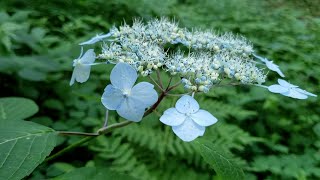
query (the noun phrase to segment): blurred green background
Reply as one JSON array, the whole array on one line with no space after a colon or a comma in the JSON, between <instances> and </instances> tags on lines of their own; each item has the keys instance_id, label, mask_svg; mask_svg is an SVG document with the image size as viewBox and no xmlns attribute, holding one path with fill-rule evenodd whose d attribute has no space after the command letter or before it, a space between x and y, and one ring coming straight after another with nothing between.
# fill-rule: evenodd
<instances>
[{"instance_id":1,"label":"blurred green background","mask_svg":"<svg viewBox=\"0 0 320 180\"><path fill-rule=\"evenodd\" d=\"M69 86L72 70L72 60L80 54L79 43L99 33L106 33L112 25L121 25L124 21L130 25L134 17L142 18L146 21L156 17L164 16L178 21L181 27L211 29L221 32L232 32L246 37L253 43L256 53L273 60L279 65L290 81L315 94L319 94L320 68L320 0L225 0L112 0L58 0L52 1L30 0L1 0L0 5L0 97L15 96L33 99L40 106L40 111L29 120L60 130L94 132L103 124L104 108L99 101L104 88L109 83L107 70L113 67L94 67L88 83ZM264 89L253 87L225 87L211 90L207 95L197 97L201 106L219 119L217 124L208 128L205 134L216 146L233 155L245 171L247 179L320 179L320 110L318 97L305 100L297 100L269 93ZM42 164L27 178L32 180L52 178L78 167L86 166L98 166L109 167L116 171L127 173L140 179L184 179L215 179L215 172L203 161L190 144L183 142L173 135L170 127L163 126L159 121L159 117L154 114L143 121L115 131L108 136L100 137L87 146L83 146L49 163ZM79 137L61 137L54 152L76 141ZM177 98L168 98L160 108L160 112L173 105ZM269 84L277 81L276 73L270 73L268 78ZM119 121L119 117L111 111L111 122Z\"/></svg>"}]
</instances>

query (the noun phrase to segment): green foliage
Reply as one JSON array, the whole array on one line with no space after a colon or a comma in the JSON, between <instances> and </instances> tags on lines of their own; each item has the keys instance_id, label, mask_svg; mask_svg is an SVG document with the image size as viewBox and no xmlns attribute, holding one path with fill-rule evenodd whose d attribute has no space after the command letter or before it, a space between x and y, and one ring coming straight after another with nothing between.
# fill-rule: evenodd
<instances>
[{"instance_id":1,"label":"green foliage","mask_svg":"<svg viewBox=\"0 0 320 180\"><path fill-rule=\"evenodd\" d=\"M254 159L251 170L259 172L260 171L269 171L272 173L274 178L282 176L288 178L307 179L307 177L320 177L319 159L319 155L314 151L310 151L303 155L288 154L290 155L281 155L277 156L273 155L267 156L259 156Z\"/></svg>"},{"instance_id":2,"label":"green foliage","mask_svg":"<svg viewBox=\"0 0 320 180\"><path fill-rule=\"evenodd\" d=\"M44 126L39 125L35 123L23 121L7 121L5 122L0 122L0 154L2 154L0 161L0 169L1 179L20 179L29 174L44 160L47 155L49 155L55 145L56 133L51 129Z\"/></svg>"},{"instance_id":3,"label":"green foliage","mask_svg":"<svg viewBox=\"0 0 320 180\"><path fill-rule=\"evenodd\" d=\"M1 113L0 126L0 179L21 179L31 173L45 158L51 152L55 145L55 141L56 135L55 131L49 128L32 122L23 121L20 119L28 117L38 111L38 108L33 101L23 98L1 98L0 102L2 109Z\"/></svg>"},{"instance_id":4,"label":"green foliage","mask_svg":"<svg viewBox=\"0 0 320 180\"><path fill-rule=\"evenodd\" d=\"M320 73L320 47L316 45L320 40L319 8L315 1L286 1L232 0L228 1L212 0L177 0L159 1L155 0L135 1L120 0L116 1L93 0L89 1L64 1L60 0L44 2L38 0L26 1L19 0L9 1L0 1L0 89L2 97L11 96L31 98L41 107L39 112L29 119L40 124L59 130L93 132L103 125L104 109L99 100L104 88L109 82L105 69L110 70L113 66L93 67L89 81L84 84L77 84L71 88L68 84L71 76L72 60L79 55L78 43L86 40L97 33L106 32L113 24L118 25L126 21L129 25L135 17L142 17L146 20L163 16L176 19L181 25L190 28L198 28L213 29L219 32L231 32L246 36L255 46L256 53L273 60L278 64L290 81L311 92L319 95ZM213 147L218 147L226 154L230 154L238 164L244 168L247 179L319 179L319 159L316 154L320 147L319 124L319 99L313 98L303 101L295 100L269 93L265 90L254 87L236 87L227 86L212 89L208 94L195 95L202 109L206 109L219 119L218 123L206 129L205 138L209 140ZM37 168L28 178L34 180L51 178L76 168L90 164L97 167L101 166L142 179L218 179L217 174L207 164L191 143L185 143L175 137L170 127L163 126L158 120L161 113L175 104L177 97L171 97L166 99L156 112L141 122L115 131L105 137L92 141L88 147L84 146L54 161L49 165L45 164ZM18 111L12 114L21 114L20 119L33 115L27 108L33 108L31 104L25 101ZM58 139L58 150L78 140L78 137L62 137ZM118 122L119 118L115 112L110 112L110 123ZM276 80L276 74L269 73L270 84ZM183 93L181 88L175 93ZM26 109L31 114L24 114ZM90 174L96 170L88 170ZM2 105L0 102L0 115Z\"/></svg>"},{"instance_id":5,"label":"green foliage","mask_svg":"<svg viewBox=\"0 0 320 180\"><path fill-rule=\"evenodd\" d=\"M193 142L194 145L198 150L201 155L207 163L208 163L214 168L218 175L227 180L229 179L231 180L244 179L244 174L241 168L236 164L232 158L228 157L228 155L225 155L221 149L220 150L209 141L204 140L200 140L198 139Z\"/></svg>"},{"instance_id":6,"label":"green foliage","mask_svg":"<svg viewBox=\"0 0 320 180\"><path fill-rule=\"evenodd\" d=\"M31 100L24 98L12 97L8 97L10 98L0 98L0 121L8 121L19 120L27 118L33 115L37 112L38 112L38 106Z\"/></svg>"},{"instance_id":7,"label":"green foliage","mask_svg":"<svg viewBox=\"0 0 320 180\"><path fill-rule=\"evenodd\" d=\"M113 179L122 180L134 180L134 178L130 177L130 176L113 172L105 168L85 167L81 168L80 168L72 170L72 171L60 176L53 179L54 180L75 180L73 179L82 180L92 179L97 180Z\"/></svg>"}]
</instances>

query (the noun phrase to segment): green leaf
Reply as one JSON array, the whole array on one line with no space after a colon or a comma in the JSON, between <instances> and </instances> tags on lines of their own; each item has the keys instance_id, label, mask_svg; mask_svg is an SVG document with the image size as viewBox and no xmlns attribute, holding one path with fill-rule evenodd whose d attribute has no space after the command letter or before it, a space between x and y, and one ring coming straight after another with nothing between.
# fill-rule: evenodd
<instances>
[{"instance_id":1,"label":"green leaf","mask_svg":"<svg viewBox=\"0 0 320 180\"><path fill-rule=\"evenodd\" d=\"M85 180L89 179L98 180L105 180L110 179L110 180L114 179L119 180L136 180L136 179L128 175L115 172L105 168L89 167L83 167L74 170L62 175L55 178L52 180L75 180L73 179L80 180Z\"/></svg>"},{"instance_id":2,"label":"green leaf","mask_svg":"<svg viewBox=\"0 0 320 180\"><path fill-rule=\"evenodd\" d=\"M222 179L227 180L233 180L244 179L244 173L242 169L229 157L216 147L210 142L206 140L202 140L198 139L194 141L193 140L193 144L206 162L211 165L218 175L222 177Z\"/></svg>"},{"instance_id":3,"label":"green leaf","mask_svg":"<svg viewBox=\"0 0 320 180\"><path fill-rule=\"evenodd\" d=\"M27 118L33 115L37 112L38 112L38 106L31 100L25 98L13 97L8 97L4 98L0 98L0 122L5 120L6 121L19 120Z\"/></svg>"},{"instance_id":4,"label":"green leaf","mask_svg":"<svg viewBox=\"0 0 320 180\"><path fill-rule=\"evenodd\" d=\"M25 68L21 69L18 73L19 76L24 79L32 81L42 81L46 79L46 73L40 71L35 69L29 68Z\"/></svg>"},{"instance_id":5,"label":"green leaf","mask_svg":"<svg viewBox=\"0 0 320 180\"><path fill-rule=\"evenodd\" d=\"M24 121L0 121L0 179L12 180L13 179L21 179L29 174L44 160L46 156L50 154L55 145L56 139L56 134L53 130L49 128L32 122Z\"/></svg>"}]
</instances>

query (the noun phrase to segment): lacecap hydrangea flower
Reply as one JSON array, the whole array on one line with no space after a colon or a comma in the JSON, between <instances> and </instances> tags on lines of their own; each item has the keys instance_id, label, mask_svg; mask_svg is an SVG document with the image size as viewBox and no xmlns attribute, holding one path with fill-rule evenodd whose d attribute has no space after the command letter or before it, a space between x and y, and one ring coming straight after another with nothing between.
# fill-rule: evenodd
<instances>
[{"instance_id":1,"label":"lacecap hydrangea flower","mask_svg":"<svg viewBox=\"0 0 320 180\"><path fill-rule=\"evenodd\" d=\"M176 103L175 108L168 108L160 118L160 121L165 124L171 126L173 131L178 137L184 141L188 142L193 140L198 137L203 135L205 131L205 127L215 124L217 121L217 119L207 111L200 109L198 102L192 97L188 95L183 95Z\"/></svg>"},{"instance_id":2,"label":"lacecap hydrangea flower","mask_svg":"<svg viewBox=\"0 0 320 180\"><path fill-rule=\"evenodd\" d=\"M95 60L96 56L93 49L91 49L87 50L85 54L82 57L83 52L83 48L82 47L80 55L77 59L73 60L73 64L74 68L70 82L70 86L74 84L75 81L82 83L87 81L89 79L91 67L93 64Z\"/></svg>"},{"instance_id":3,"label":"lacecap hydrangea flower","mask_svg":"<svg viewBox=\"0 0 320 180\"><path fill-rule=\"evenodd\" d=\"M119 27L112 27L107 34L99 34L88 40L79 44L81 46L94 44L102 41L102 51L96 56L91 48L82 57L82 51L79 58L75 59L73 64L74 69L70 83L71 86L75 81L82 83L89 79L91 65L100 64L116 64L110 75L111 84L106 87L101 99L104 106L110 110L116 110L119 115L128 120L138 122L143 118L145 110L157 102L158 96L152 84L145 82L141 82L134 86L138 76L149 76L156 71L159 85L150 77L159 87L162 92L161 98L167 95L169 86L165 90L161 85L160 70L164 71L173 78L179 79L186 92L201 93L208 93L211 88L227 85L252 85L266 88L271 92L298 99L305 99L309 96L317 96L283 80L278 80L278 85L264 86L268 72L266 68L277 73L282 77L285 77L278 65L267 59L255 54L252 45L246 38L228 33L215 33L211 31L191 30L179 27L176 22L161 18L144 23L140 20L135 20L131 27L125 23ZM205 133L205 127L217 123L217 119L205 110L199 109L199 105L193 97L184 94L177 102L176 106L165 111L159 120L172 127L174 133L184 141L191 141ZM94 63L95 59L105 62ZM169 49L167 45L177 47Z\"/></svg>"},{"instance_id":4,"label":"lacecap hydrangea flower","mask_svg":"<svg viewBox=\"0 0 320 180\"><path fill-rule=\"evenodd\" d=\"M107 109L112 110L116 110L119 115L124 118L128 120L137 122L141 120L144 114L145 110L156 102L158 98L158 94L154 89L154 85L147 82L141 82L134 86L133 86L137 79L137 73L135 69L126 63L118 63L112 70L110 76L111 84L107 85L102 96L101 100L103 104Z\"/></svg>"}]
</instances>

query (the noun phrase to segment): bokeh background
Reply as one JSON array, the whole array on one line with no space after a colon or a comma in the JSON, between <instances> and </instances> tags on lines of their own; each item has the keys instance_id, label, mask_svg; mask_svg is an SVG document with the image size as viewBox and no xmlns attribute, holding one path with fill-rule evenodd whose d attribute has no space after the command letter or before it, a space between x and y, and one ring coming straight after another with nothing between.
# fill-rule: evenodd
<instances>
[{"instance_id":1,"label":"bokeh background","mask_svg":"<svg viewBox=\"0 0 320 180\"><path fill-rule=\"evenodd\" d=\"M52 1L30 0L1 0L0 5L0 97L14 96L30 98L39 105L40 111L29 120L60 130L93 132L101 126L104 116L104 108L99 101L104 88L110 82L107 71L113 67L94 67L89 82L69 86L72 70L72 62L80 53L79 43L99 33L106 33L112 25L131 24L134 18L141 18L145 21L162 16L177 20L181 27L209 29L213 29L217 32L229 32L245 36L253 43L256 53L273 60L279 65L290 81L313 93L320 94L320 0L314 0L193 0L76 0L58 0ZM247 179L320 179L320 117L319 98L312 98L305 100L297 100L278 95L272 94L261 88L253 87L222 87L211 90L208 94L197 97L201 106L219 119L219 123L208 128L205 135L218 147L231 154L239 165L243 167ZM158 115L154 114L143 121L115 131L111 134L97 139L51 162L40 165L27 179L35 180L53 178L77 167L90 166L102 166L143 179L172 179L176 180L215 179L215 173L195 151L193 147L175 137L170 128L162 125L158 120ZM61 137L54 152L78 140L78 137ZM174 104L177 98L168 98L160 108L160 112ZM274 83L278 77L275 73L269 73L267 86ZM115 113L111 112L111 122L121 121Z\"/></svg>"}]
</instances>

